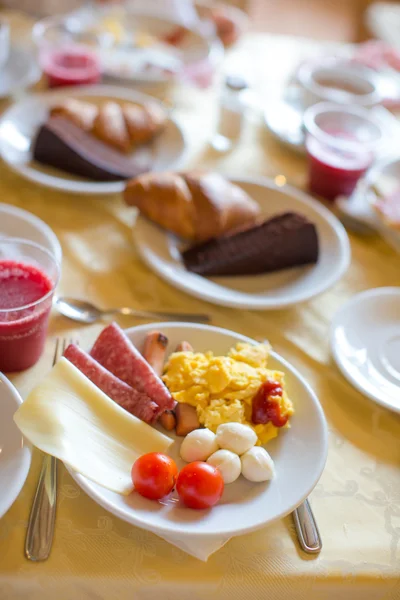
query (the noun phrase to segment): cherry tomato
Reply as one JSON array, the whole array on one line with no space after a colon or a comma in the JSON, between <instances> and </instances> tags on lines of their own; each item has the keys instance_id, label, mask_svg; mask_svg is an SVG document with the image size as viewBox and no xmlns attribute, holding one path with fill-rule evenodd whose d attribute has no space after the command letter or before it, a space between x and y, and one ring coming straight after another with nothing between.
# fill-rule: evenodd
<instances>
[{"instance_id":1,"label":"cherry tomato","mask_svg":"<svg viewBox=\"0 0 400 600\"><path fill-rule=\"evenodd\" d=\"M162 498L171 492L175 484L178 473L177 467L173 459L166 455L161 453L154 452L143 455L134 462L131 474L134 486L138 493L149 499L157 500Z\"/></svg>"},{"instance_id":2,"label":"cherry tomato","mask_svg":"<svg viewBox=\"0 0 400 600\"><path fill-rule=\"evenodd\" d=\"M176 488L180 498L189 508L198 509L203 509L212 507L218 502L222 495L224 487L224 482L220 473L216 468L209 464L201 461L196 461L185 466L180 472L177 479Z\"/></svg>"}]
</instances>

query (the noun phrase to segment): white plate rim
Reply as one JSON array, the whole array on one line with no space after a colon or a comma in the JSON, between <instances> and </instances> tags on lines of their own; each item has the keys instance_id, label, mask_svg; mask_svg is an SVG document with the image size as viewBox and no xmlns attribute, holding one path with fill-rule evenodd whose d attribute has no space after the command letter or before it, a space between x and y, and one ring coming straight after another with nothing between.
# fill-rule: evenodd
<instances>
[{"instance_id":1,"label":"white plate rim","mask_svg":"<svg viewBox=\"0 0 400 600\"><path fill-rule=\"evenodd\" d=\"M134 89L118 86L102 84L98 85L72 86L51 89L45 92L32 94L25 96L8 107L2 114L0 120L0 129L11 113L19 105L37 101L48 106L54 98L89 96L107 97L139 103L152 102L161 106L169 113L168 120L180 137L182 149L179 158L167 169L179 169L185 163L188 150L188 141L184 130L165 105L159 99ZM71 180L39 171L25 164L21 165L16 165L8 160L3 151L0 138L0 156L10 169L21 176L42 186L71 194L99 195L120 193L125 189L126 181L108 182L98 182Z\"/></svg>"},{"instance_id":2,"label":"white plate rim","mask_svg":"<svg viewBox=\"0 0 400 600\"><path fill-rule=\"evenodd\" d=\"M352 374L347 371L345 364L335 342L335 333L343 314L365 299L382 296L396 296L400 297L400 288L393 286L375 288L361 292L352 298L339 308L332 321L330 329L330 344L332 355L341 373L360 393L376 403L392 411L400 414L400 406L397 407L382 400L364 388Z\"/></svg>"},{"instance_id":3,"label":"white plate rim","mask_svg":"<svg viewBox=\"0 0 400 600\"><path fill-rule=\"evenodd\" d=\"M335 216L322 204L305 193L289 185L279 186L270 178L259 176L232 177L226 174L227 179L239 185L240 183L256 185L291 195L300 202L315 210L321 218L328 222L329 226L336 235L341 251L341 261L334 274L327 279L323 285L317 286L314 290L299 295L292 299L278 301L274 302L267 299L252 304L235 300L222 300L210 293L202 291L201 286L197 290L189 289L181 279L173 276L167 271L157 268L147 256L139 243L135 239L135 228L142 218L139 214L133 230L133 238L138 252L144 263L160 277L174 287L194 297L222 306L247 310L269 310L282 309L300 303L305 302L327 290L340 280L347 270L350 264L351 256L350 242L345 228Z\"/></svg>"},{"instance_id":4,"label":"white plate rim","mask_svg":"<svg viewBox=\"0 0 400 600\"><path fill-rule=\"evenodd\" d=\"M19 483L14 492L9 498L7 502L8 506L3 512L0 512L0 519L4 516L14 503L21 491L26 481L30 469L32 456L32 445L20 434L22 440L23 437L23 446L26 448L28 456L28 460L24 459L25 464L25 468L23 469ZM16 404L16 409L22 404L23 400L15 387L5 375L0 371L0 380L5 387Z\"/></svg>"},{"instance_id":5,"label":"white plate rim","mask_svg":"<svg viewBox=\"0 0 400 600\"><path fill-rule=\"evenodd\" d=\"M282 519L292 512L308 497L318 482L324 470L328 453L328 427L322 407L316 395L309 384L297 369L275 352L271 352L271 356L279 360L284 368L290 371L306 389L316 409L321 427L321 434L323 445L323 449L318 458L318 463L314 480L305 493L289 508L272 519L258 522L251 526L239 526L231 531L211 534L206 532L199 531L187 533L181 531L176 534L168 528L157 526L153 528L148 526L144 527L142 522L136 518L132 510L118 508L110 512L110 504L101 497L91 487L91 482L65 464L67 470L75 481L95 502L114 515L131 524L160 535L184 538L186 535L203 539L212 539L218 537L243 535L257 530L277 520ZM235 336L239 342L255 344L260 343L251 338L224 328L207 325L178 322L162 322L142 325L126 329L125 333L129 336L130 332L144 332L150 329L162 329L163 327L178 328L185 326L195 329L207 330L218 333L219 332Z\"/></svg>"}]
</instances>

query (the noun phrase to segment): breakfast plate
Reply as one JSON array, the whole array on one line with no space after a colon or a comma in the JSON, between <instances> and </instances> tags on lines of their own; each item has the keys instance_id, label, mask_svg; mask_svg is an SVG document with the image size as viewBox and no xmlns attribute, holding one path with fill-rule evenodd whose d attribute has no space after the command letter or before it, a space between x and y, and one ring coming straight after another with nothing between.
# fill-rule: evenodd
<instances>
[{"instance_id":1,"label":"breakfast plate","mask_svg":"<svg viewBox=\"0 0 400 600\"><path fill-rule=\"evenodd\" d=\"M347 235L342 225L325 207L302 192L288 186L280 187L267 178L235 178L230 180L246 191L259 205L263 216L267 217L286 211L292 211L303 215L315 224L319 238L320 248L318 261L315 265L253 276L217 277L206 278L186 270L180 256L181 242L171 234L165 232L143 217L139 215L133 230L134 241L141 257L147 265L165 280L181 290L198 298L220 305L250 310L283 308L308 300L326 290L337 282L347 270L350 260L350 248Z\"/></svg>"},{"instance_id":2,"label":"breakfast plate","mask_svg":"<svg viewBox=\"0 0 400 600\"><path fill-rule=\"evenodd\" d=\"M36 23L33 29L33 38L39 50L50 50L57 45L86 43L96 51L101 63L104 77L112 83L165 86L175 81L190 79L191 72L197 65L206 64L211 72L223 57L223 46L203 22L183 25L170 12L162 14L162 9L158 14L132 7L127 9L121 6L102 7L86 5L67 15L46 18Z\"/></svg>"},{"instance_id":3,"label":"breakfast plate","mask_svg":"<svg viewBox=\"0 0 400 600\"><path fill-rule=\"evenodd\" d=\"M73 98L97 102L101 100L125 101L143 105L148 102L157 103L162 106L158 101L136 91L118 87L98 85L100 86L85 86L55 90L33 95L19 101L8 109L0 120L0 155L8 166L26 178L42 185L67 192L81 194L101 194L118 193L124 189L124 181L97 182L67 174L57 169L41 165L32 160L33 143L40 126L45 122L51 107L69 98ZM162 134L152 143L150 150L153 170L160 171L179 167L183 159L186 147L182 130L170 114Z\"/></svg>"},{"instance_id":4,"label":"breakfast plate","mask_svg":"<svg viewBox=\"0 0 400 600\"><path fill-rule=\"evenodd\" d=\"M15 238L22 238L36 243L43 247L53 254L60 265L62 262L62 251L60 243L55 234L47 224L36 216L26 210L7 204L0 203L0 237L5 236Z\"/></svg>"},{"instance_id":5,"label":"breakfast plate","mask_svg":"<svg viewBox=\"0 0 400 600\"><path fill-rule=\"evenodd\" d=\"M331 328L331 349L336 362L345 377L362 393L381 405L400 414L400 288L388 287L375 289L360 293L354 297L341 308L335 316Z\"/></svg>"},{"instance_id":6,"label":"breakfast plate","mask_svg":"<svg viewBox=\"0 0 400 600\"><path fill-rule=\"evenodd\" d=\"M29 444L25 442L21 433L13 421L13 416L18 407L23 401L14 387L3 374L0 373L0 518L4 515L14 502L21 490L24 484L29 471L31 460L31 448Z\"/></svg>"},{"instance_id":7,"label":"breakfast plate","mask_svg":"<svg viewBox=\"0 0 400 600\"><path fill-rule=\"evenodd\" d=\"M291 427L281 432L278 437L266 445L275 463L277 475L272 481L255 484L241 477L226 487L220 502L210 510L197 511L188 509L174 499L158 502L151 501L138 494L120 495L105 488L67 467L78 485L99 504L116 516L132 524L151 531L166 538L183 540L189 537L203 539L213 538L217 534L226 538L255 530L293 511L312 491L323 471L327 453L327 428L322 409L317 398L301 375L281 357L273 352L268 361L269 367L284 371L287 391L295 401L295 413L291 420ZM253 340L233 332L215 327L182 323L154 323L128 329L125 333L138 349L142 350L146 335L156 328L168 337L167 355L171 353L182 340L186 340L200 353L211 349L216 355L225 353L238 342L256 344ZM179 455L180 438L170 435L174 441L169 453L180 468L184 464Z\"/></svg>"}]
</instances>

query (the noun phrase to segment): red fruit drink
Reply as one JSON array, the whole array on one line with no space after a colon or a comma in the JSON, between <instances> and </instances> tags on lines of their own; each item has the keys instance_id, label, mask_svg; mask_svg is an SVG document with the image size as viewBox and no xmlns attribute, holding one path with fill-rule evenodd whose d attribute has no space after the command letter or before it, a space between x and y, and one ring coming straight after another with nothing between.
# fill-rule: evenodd
<instances>
[{"instance_id":1,"label":"red fruit drink","mask_svg":"<svg viewBox=\"0 0 400 600\"><path fill-rule=\"evenodd\" d=\"M373 158L373 153L367 149L355 152L332 148L313 137L309 136L306 142L309 164L309 188L311 193L333 201L338 195L350 196L360 178L371 165Z\"/></svg>"},{"instance_id":2,"label":"red fruit drink","mask_svg":"<svg viewBox=\"0 0 400 600\"><path fill-rule=\"evenodd\" d=\"M43 351L54 290L58 281L59 269L57 262L49 252L36 244L15 239L6 238L0 240L0 371L6 372L23 370L35 364Z\"/></svg>"},{"instance_id":3,"label":"red fruit drink","mask_svg":"<svg viewBox=\"0 0 400 600\"><path fill-rule=\"evenodd\" d=\"M80 46L70 45L72 46L55 49L51 48L43 49L40 54L40 64L47 78L48 84L50 88L62 86L90 84L98 83L101 79L101 68L99 59L94 52Z\"/></svg>"}]
</instances>

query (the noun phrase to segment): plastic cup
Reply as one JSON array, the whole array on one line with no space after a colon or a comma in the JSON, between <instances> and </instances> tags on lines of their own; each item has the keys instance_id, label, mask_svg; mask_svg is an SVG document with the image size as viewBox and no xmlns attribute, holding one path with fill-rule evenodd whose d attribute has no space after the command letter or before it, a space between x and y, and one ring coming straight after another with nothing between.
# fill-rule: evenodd
<instances>
[{"instance_id":1,"label":"plastic cup","mask_svg":"<svg viewBox=\"0 0 400 600\"><path fill-rule=\"evenodd\" d=\"M33 29L33 38L37 46L39 63L47 79L50 88L62 86L93 84L97 83L101 80L102 74L100 59L98 55L98 41L95 35L82 31L80 24L76 20L63 17L50 17L37 22Z\"/></svg>"},{"instance_id":2,"label":"plastic cup","mask_svg":"<svg viewBox=\"0 0 400 600\"><path fill-rule=\"evenodd\" d=\"M59 279L60 267L55 258L49 251L36 243L16 238L0 238L0 371L6 372L15 371L21 371L30 367L36 363L43 351L47 333L49 316L51 308L53 295Z\"/></svg>"},{"instance_id":3,"label":"plastic cup","mask_svg":"<svg viewBox=\"0 0 400 600\"><path fill-rule=\"evenodd\" d=\"M319 103L308 109L304 115L304 124L306 131L306 146L309 168L309 189L311 193L331 201L340 195L349 196L353 191L359 179L370 166L374 159L376 151L383 137L383 131L382 126L378 120L374 118L368 110L358 106L343 106L330 103Z\"/></svg>"}]
</instances>

